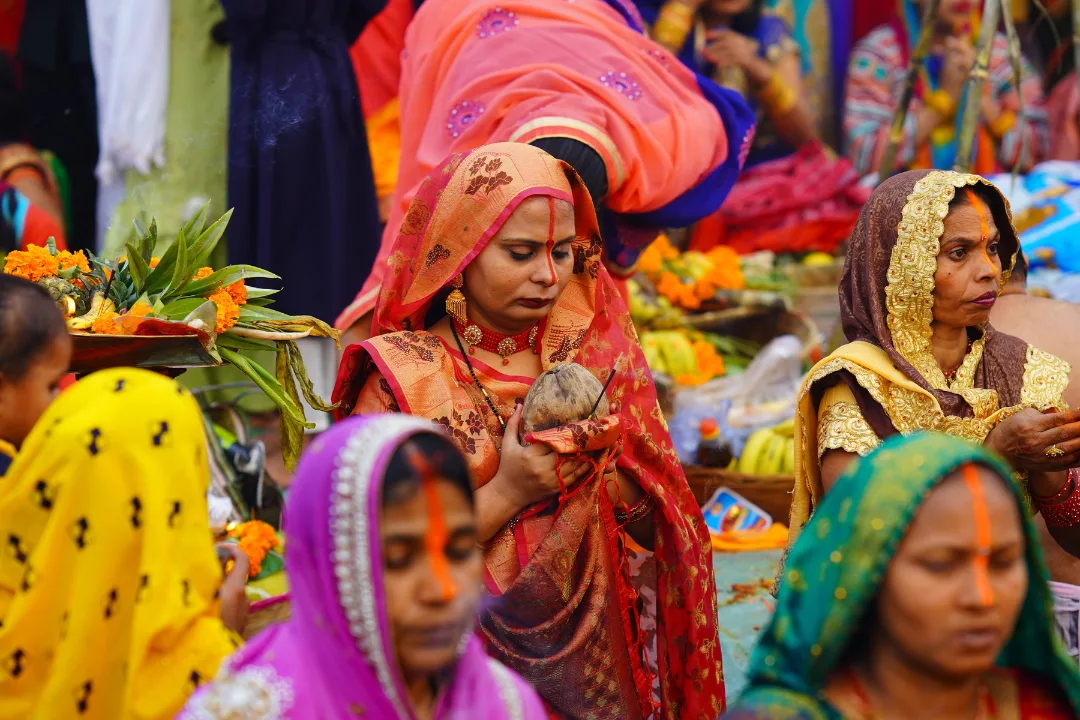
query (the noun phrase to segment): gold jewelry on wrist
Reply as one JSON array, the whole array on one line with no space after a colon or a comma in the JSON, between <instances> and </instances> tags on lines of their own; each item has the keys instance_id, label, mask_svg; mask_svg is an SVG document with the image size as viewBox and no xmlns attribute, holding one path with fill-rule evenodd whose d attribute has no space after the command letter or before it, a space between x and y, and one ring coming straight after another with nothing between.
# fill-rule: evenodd
<instances>
[{"instance_id":1,"label":"gold jewelry on wrist","mask_svg":"<svg viewBox=\"0 0 1080 720\"><path fill-rule=\"evenodd\" d=\"M999 139L1013 129L1017 120L1016 114L1010 110L1003 110L995 120L986 123L986 127L995 137Z\"/></svg>"},{"instance_id":2,"label":"gold jewelry on wrist","mask_svg":"<svg viewBox=\"0 0 1080 720\"><path fill-rule=\"evenodd\" d=\"M648 513L652 511L654 504L651 496L647 493L634 505L628 508L614 508L614 513L617 524L624 525L638 521L645 517Z\"/></svg>"},{"instance_id":3,"label":"gold jewelry on wrist","mask_svg":"<svg viewBox=\"0 0 1080 720\"><path fill-rule=\"evenodd\" d=\"M939 88L927 94L924 98L924 104L937 113L945 120L951 119L954 116L956 108L956 101L944 90Z\"/></svg>"},{"instance_id":4,"label":"gold jewelry on wrist","mask_svg":"<svg viewBox=\"0 0 1080 720\"><path fill-rule=\"evenodd\" d=\"M677 0L669 0L660 10L652 29L652 39L659 44L673 52L677 52L681 49L693 27L694 17L694 11Z\"/></svg>"},{"instance_id":5,"label":"gold jewelry on wrist","mask_svg":"<svg viewBox=\"0 0 1080 720\"><path fill-rule=\"evenodd\" d=\"M767 81L757 93L757 99L770 114L781 115L788 112L794 108L798 101L796 94L775 70Z\"/></svg>"}]
</instances>

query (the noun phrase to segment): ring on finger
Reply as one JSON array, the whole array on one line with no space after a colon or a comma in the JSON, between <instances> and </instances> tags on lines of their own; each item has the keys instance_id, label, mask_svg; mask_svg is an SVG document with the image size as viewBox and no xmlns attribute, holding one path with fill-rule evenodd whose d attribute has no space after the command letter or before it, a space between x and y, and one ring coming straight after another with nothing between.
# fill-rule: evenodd
<instances>
[{"instance_id":1,"label":"ring on finger","mask_svg":"<svg viewBox=\"0 0 1080 720\"><path fill-rule=\"evenodd\" d=\"M1048 447L1044 452L1045 456L1049 458L1054 459L1062 457L1067 453L1055 444Z\"/></svg>"}]
</instances>

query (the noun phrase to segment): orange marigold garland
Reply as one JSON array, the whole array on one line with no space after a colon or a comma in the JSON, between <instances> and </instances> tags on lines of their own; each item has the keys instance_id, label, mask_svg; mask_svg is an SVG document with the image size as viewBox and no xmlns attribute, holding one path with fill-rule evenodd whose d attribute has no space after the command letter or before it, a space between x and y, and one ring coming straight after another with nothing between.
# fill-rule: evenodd
<instances>
[{"instance_id":1,"label":"orange marigold garland","mask_svg":"<svg viewBox=\"0 0 1080 720\"><path fill-rule=\"evenodd\" d=\"M248 558L250 563L249 578L253 578L261 573L263 561L271 550L280 549L278 537L273 527L267 523L257 520L253 520L231 527L228 531L228 537L237 540L240 548Z\"/></svg>"},{"instance_id":2,"label":"orange marigold garland","mask_svg":"<svg viewBox=\"0 0 1080 720\"><path fill-rule=\"evenodd\" d=\"M26 250L9 252L6 258L4 272L13 275L35 282L45 278L54 277L58 274L59 262L46 247L35 245L29 245Z\"/></svg>"},{"instance_id":3,"label":"orange marigold garland","mask_svg":"<svg viewBox=\"0 0 1080 720\"><path fill-rule=\"evenodd\" d=\"M208 299L216 305L217 311L217 320L215 331L218 334L222 334L234 326L239 318L239 306L234 300L232 295L225 289L219 289L210 295Z\"/></svg>"}]
</instances>

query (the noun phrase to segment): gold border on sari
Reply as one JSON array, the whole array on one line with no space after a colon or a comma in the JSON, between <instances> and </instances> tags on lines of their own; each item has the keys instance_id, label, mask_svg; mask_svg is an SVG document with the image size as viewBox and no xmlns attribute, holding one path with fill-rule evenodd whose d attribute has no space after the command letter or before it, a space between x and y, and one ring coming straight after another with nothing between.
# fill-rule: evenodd
<instances>
[{"instance_id":1,"label":"gold border on sari","mask_svg":"<svg viewBox=\"0 0 1080 720\"><path fill-rule=\"evenodd\" d=\"M590 142L585 138L578 137L574 138L584 142L601 155L612 160L615 185L608 191L613 192L623 184L626 178L625 164L613 140L601 130L577 119L561 116L544 116L532 120L519 127L510 137L509 142L524 142L523 138L528 137L527 142L545 137L561 136L559 132L543 133L537 130L567 128L579 131L594 142Z\"/></svg>"},{"instance_id":2,"label":"gold border on sari","mask_svg":"<svg viewBox=\"0 0 1080 720\"><path fill-rule=\"evenodd\" d=\"M982 183L993 189L1003 202L1013 236L1018 238L1008 201L992 183L977 175L945 171L932 171L916 183L903 209L896 244L893 249L887 274L886 299L887 321L896 349L919 373L933 389L956 393L962 396L975 411L976 416L986 417L997 409L998 399L994 390L974 388L974 376L982 356L985 338L976 339L951 384L945 377L932 353L932 335L934 279L944 221L957 189ZM1001 276L999 291L1007 285L1015 260L1015 252Z\"/></svg>"}]
</instances>

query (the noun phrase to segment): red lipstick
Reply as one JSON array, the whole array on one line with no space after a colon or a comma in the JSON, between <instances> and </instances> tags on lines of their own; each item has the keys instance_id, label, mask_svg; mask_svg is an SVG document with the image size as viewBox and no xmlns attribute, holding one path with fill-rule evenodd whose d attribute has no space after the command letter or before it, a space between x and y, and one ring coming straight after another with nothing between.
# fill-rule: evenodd
<instances>
[{"instance_id":1,"label":"red lipstick","mask_svg":"<svg viewBox=\"0 0 1080 720\"><path fill-rule=\"evenodd\" d=\"M992 307L995 303L997 298L996 293L988 292L970 302L987 308Z\"/></svg>"}]
</instances>

